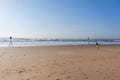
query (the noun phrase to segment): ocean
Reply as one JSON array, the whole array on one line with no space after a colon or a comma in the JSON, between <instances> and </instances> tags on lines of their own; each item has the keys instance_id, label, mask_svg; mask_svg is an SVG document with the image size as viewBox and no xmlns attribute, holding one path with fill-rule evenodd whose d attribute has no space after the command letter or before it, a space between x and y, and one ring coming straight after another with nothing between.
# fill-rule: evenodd
<instances>
[{"instance_id":1,"label":"ocean","mask_svg":"<svg viewBox=\"0 0 120 80\"><path fill-rule=\"evenodd\" d=\"M92 45L94 45L96 41L101 45L112 45L116 44L114 45L118 44L119 46L120 42L120 39L89 39L91 40L85 39L43 39L41 38L39 39L37 38L38 39L34 38L30 39L32 38L13 38L13 42L14 46L54 46L61 45L59 46L64 45L89 45L87 44ZM8 46L10 41L9 40L8 38L0 38L0 47L7 47Z\"/></svg>"}]
</instances>

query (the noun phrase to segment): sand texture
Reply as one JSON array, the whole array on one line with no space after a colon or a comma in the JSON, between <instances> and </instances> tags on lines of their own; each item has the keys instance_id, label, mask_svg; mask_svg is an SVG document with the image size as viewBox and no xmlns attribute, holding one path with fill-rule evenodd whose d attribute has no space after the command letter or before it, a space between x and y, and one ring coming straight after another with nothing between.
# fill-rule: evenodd
<instances>
[{"instance_id":1,"label":"sand texture","mask_svg":"<svg viewBox=\"0 0 120 80\"><path fill-rule=\"evenodd\" d=\"M101 46L100 49L96 49L95 46L53 46L35 47L22 47L4 48L0 48L0 80L120 80L120 46L114 46L110 45L112 46Z\"/></svg>"}]
</instances>

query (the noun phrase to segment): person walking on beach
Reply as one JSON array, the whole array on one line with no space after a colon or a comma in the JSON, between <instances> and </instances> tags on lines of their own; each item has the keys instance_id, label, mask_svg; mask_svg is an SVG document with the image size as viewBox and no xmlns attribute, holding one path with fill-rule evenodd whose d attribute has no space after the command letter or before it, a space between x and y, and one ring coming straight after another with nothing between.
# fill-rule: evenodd
<instances>
[{"instance_id":1,"label":"person walking on beach","mask_svg":"<svg viewBox=\"0 0 120 80\"><path fill-rule=\"evenodd\" d=\"M12 36L10 36L9 39L10 39L9 46L11 45L13 48Z\"/></svg>"},{"instance_id":2,"label":"person walking on beach","mask_svg":"<svg viewBox=\"0 0 120 80\"><path fill-rule=\"evenodd\" d=\"M97 41L96 42L96 48L99 49L99 45Z\"/></svg>"}]
</instances>

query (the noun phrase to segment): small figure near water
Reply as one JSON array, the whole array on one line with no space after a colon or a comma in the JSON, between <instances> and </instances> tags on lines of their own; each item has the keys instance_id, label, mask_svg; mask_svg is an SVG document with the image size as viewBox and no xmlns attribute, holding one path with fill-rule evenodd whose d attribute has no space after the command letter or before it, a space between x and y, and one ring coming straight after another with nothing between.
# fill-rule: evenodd
<instances>
[{"instance_id":1,"label":"small figure near water","mask_svg":"<svg viewBox=\"0 0 120 80\"><path fill-rule=\"evenodd\" d=\"M10 35L9 40L10 38L9 47L12 46L13 47L12 35L11 37Z\"/></svg>"},{"instance_id":2,"label":"small figure near water","mask_svg":"<svg viewBox=\"0 0 120 80\"><path fill-rule=\"evenodd\" d=\"M90 38L88 36L88 44L89 46L89 42Z\"/></svg>"},{"instance_id":3,"label":"small figure near water","mask_svg":"<svg viewBox=\"0 0 120 80\"><path fill-rule=\"evenodd\" d=\"M97 41L96 42L96 48L99 49L99 45Z\"/></svg>"}]
</instances>

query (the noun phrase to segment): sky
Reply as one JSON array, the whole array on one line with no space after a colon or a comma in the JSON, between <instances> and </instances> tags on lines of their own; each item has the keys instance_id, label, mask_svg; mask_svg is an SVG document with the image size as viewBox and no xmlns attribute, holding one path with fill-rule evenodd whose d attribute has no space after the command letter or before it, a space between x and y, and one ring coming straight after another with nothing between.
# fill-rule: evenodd
<instances>
[{"instance_id":1,"label":"sky","mask_svg":"<svg viewBox=\"0 0 120 80\"><path fill-rule=\"evenodd\" d=\"M86 37L95 38L115 38L120 39L120 0L0 0L0 37L8 37L10 36L24 38L88 38Z\"/></svg>"}]
</instances>

